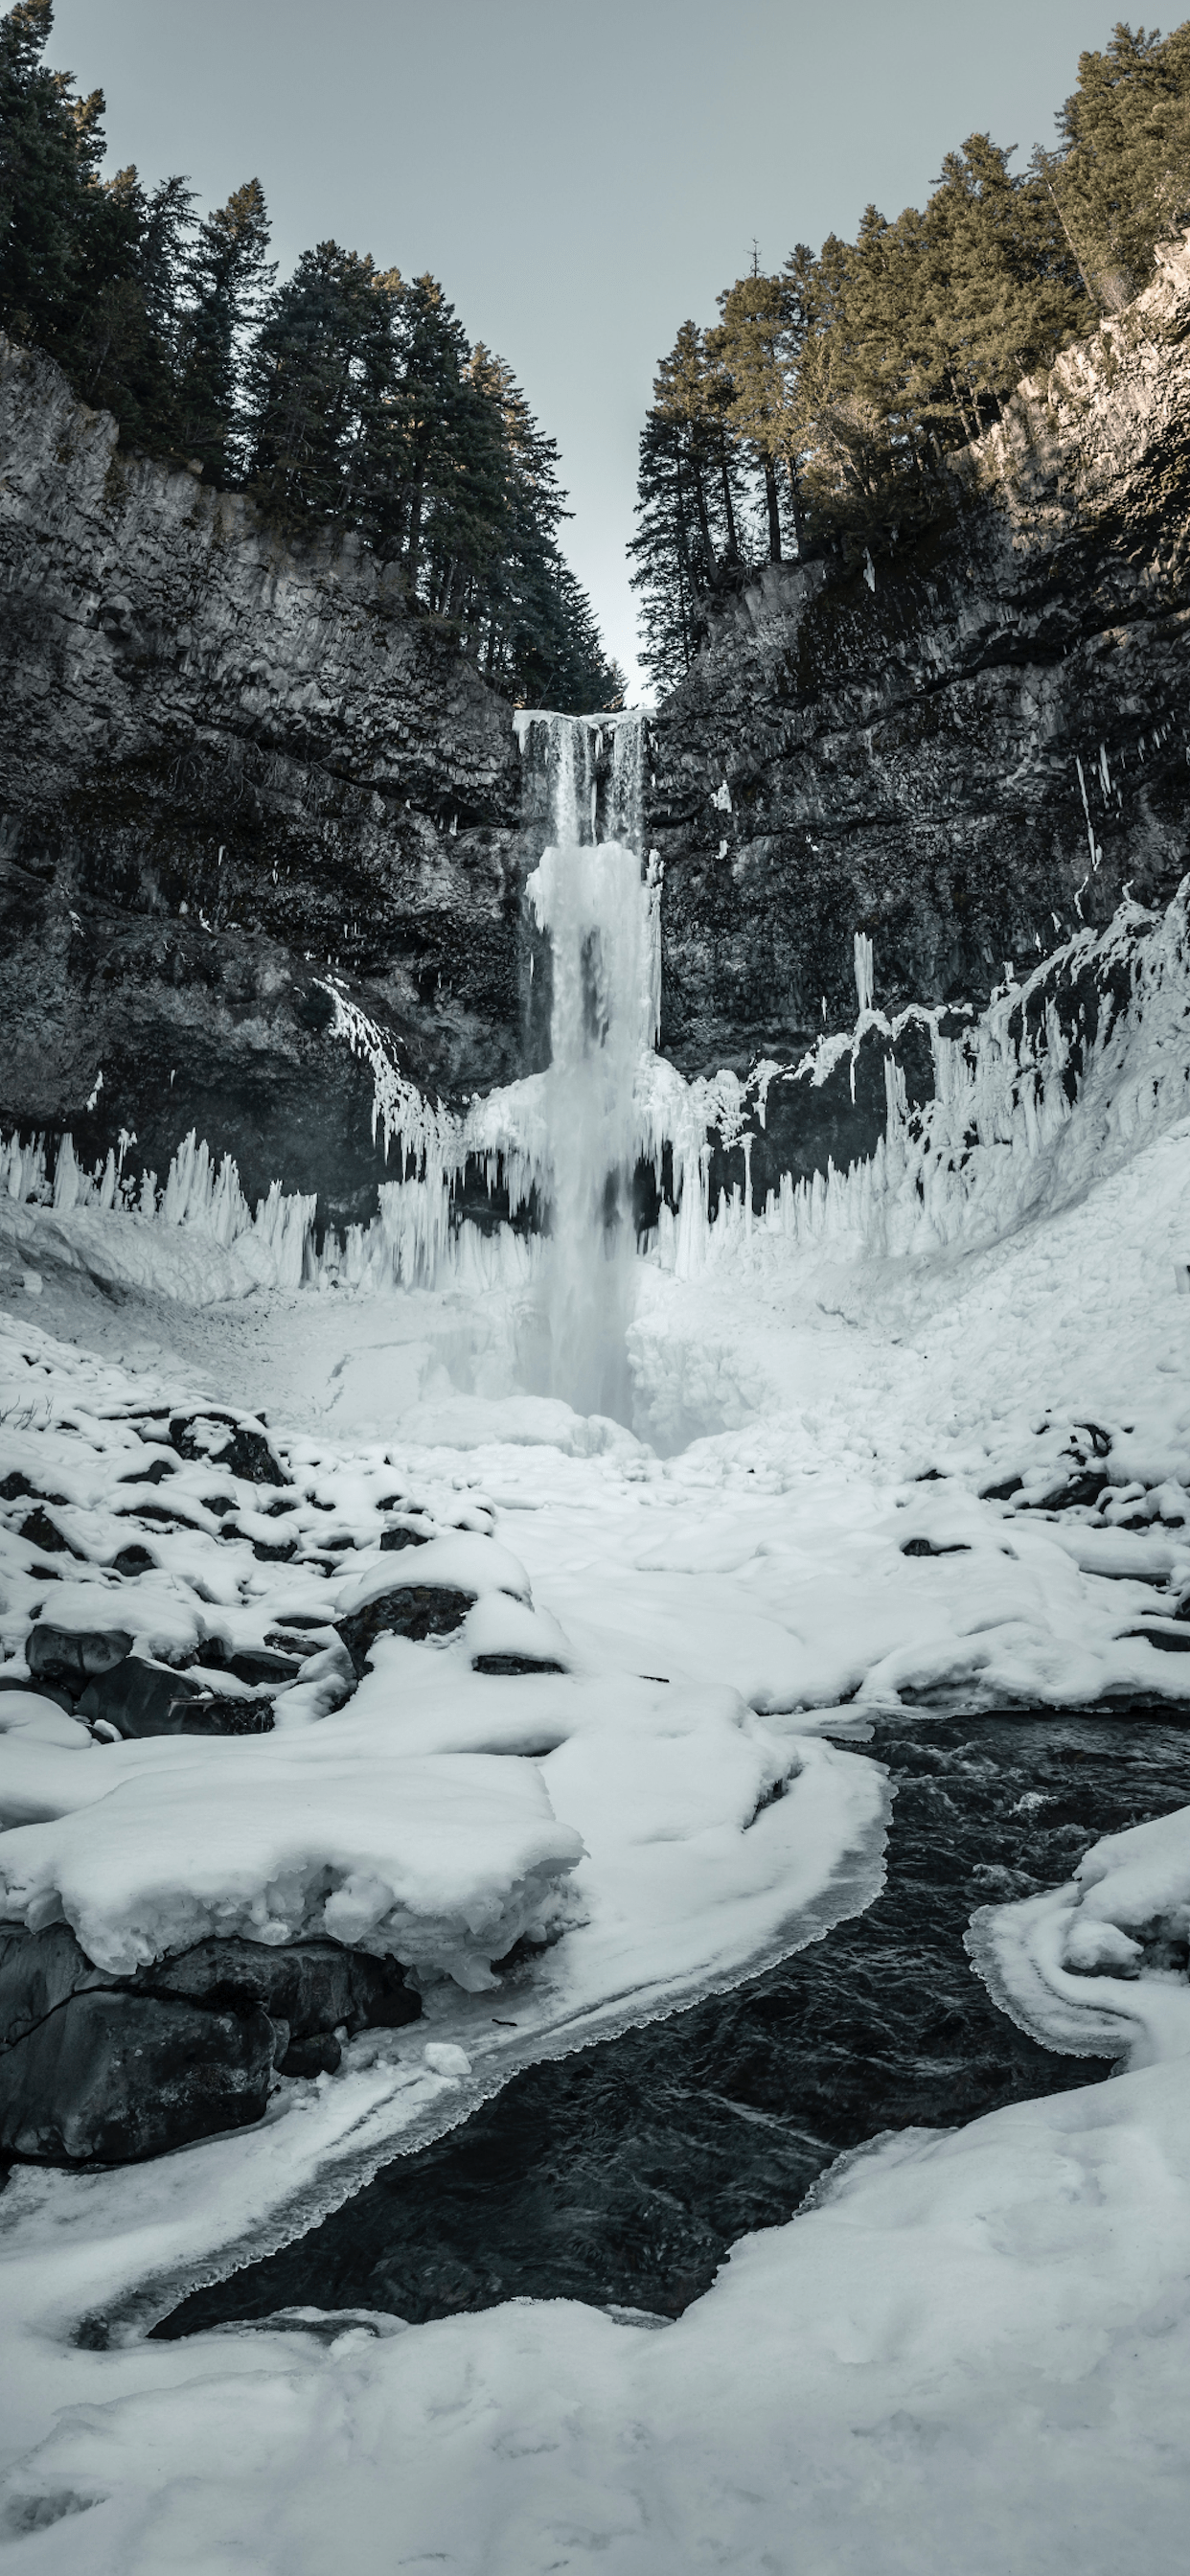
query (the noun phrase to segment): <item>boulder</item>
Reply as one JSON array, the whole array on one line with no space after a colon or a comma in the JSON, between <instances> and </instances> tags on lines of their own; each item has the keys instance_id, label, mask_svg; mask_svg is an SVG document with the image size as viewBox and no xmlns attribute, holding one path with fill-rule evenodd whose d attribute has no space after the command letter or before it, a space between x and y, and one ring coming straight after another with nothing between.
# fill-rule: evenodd
<instances>
[{"instance_id":1,"label":"boulder","mask_svg":"<svg viewBox=\"0 0 1190 2576\"><path fill-rule=\"evenodd\" d=\"M136 2161L261 2116L273 2065L289 2077L335 2072L341 2060L340 2031L399 2027L420 2017L421 1998L405 1986L403 1965L321 1939L278 1949L238 1937L207 1939L175 1957L151 1963L120 1984L94 1966L67 1925L59 1923L34 1934L16 1925L0 1926L0 2148L27 2159L71 2163Z\"/></svg>"},{"instance_id":2,"label":"boulder","mask_svg":"<svg viewBox=\"0 0 1190 2576\"><path fill-rule=\"evenodd\" d=\"M418 1642L459 1629L478 1595L452 1586L418 1584L410 1581L375 1595L357 1610L340 1616L335 1623L359 1677L366 1669L371 1645L379 1634L396 1634Z\"/></svg>"},{"instance_id":3,"label":"boulder","mask_svg":"<svg viewBox=\"0 0 1190 2576\"><path fill-rule=\"evenodd\" d=\"M274 1721L269 1701L207 1692L190 1676L130 1654L107 1672L95 1675L78 1701L78 1714L88 1722L104 1721L126 1739L172 1734L193 1735L238 1735L271 1731Z\"/></svg>"},{"instance_id":4,"label":"boulder","mask_svg":"<svg viewBox=\"0 0 1190 2576\"><path fill-rule=\"evenodd\" d=\"M420 2016L421 1997L405 1988L402 1963L349 1949L329 1940L315 1940L277 1948L235 1936L204 1940L187 1951L138 1971L137 1986L160 1995L175 1996L213 2008L243 2011L257 2004L275 2021L285 2021L295 2044L345 2025L350 2035L362 2027L398 2027Z\"/></svg>"},{"instance_id":5,"label":"boulder","mask_svg":"<svg viewBox=\"0 0 1190 2576\"><path fill-rule=\"evenodd\" d=\"M0 2056L0 2147L21 2158L68 2164L137 2161L259 2119L267 2106L276 2041L273 2022L260 2006L243 2013L205 2010L188 2002L125 1991L96 1990L76 1992Z\"/></svg>"},{"instance_id":6,"label":"boulder","mask_svg":"<svg viewBox=\"0 0 1190 2576\"><path fill-rule=\"evenodd\" d=\"M133 1641L132 1635L121 1629L106 1631L77 1631L58 1628L47 1622L40 1622L31 1630L25 1649L30 1673L36 1680L60 1683L76 1694L82 1692L91 1677L105 1675L129 1655Z\"/></svg>"},{"instance_id":7,"label":"boulder","mask_svg":"<svg viewBox=\"0 0 1190 2576\"><path fill-rule=\"evenodd\" d=\"M34 1934L13 1923L0 1925L0 2050L12 2046L78 1991L110 1982L95 1968L66 1923L56 1923Z\"/></svg>"},{"instance_id":8,"label":"boulder","mask_svg":"<svg viewBox=\"0 0 1190 2576\"><path fill-rule=\"evenodd\" d=\"M287 1486L293 1481L276 1458L263 1432L257 1427L236 1422L233 1417L206 1412L191 1417L175 1416L169 1423L169 1438L178 1455L187 1460L206 1460L210 1465L223 1467L239 1480L274 1487ZM217 1450L195 1428L196 1424L227 1429L229 1436Z\"/></svg>"}]
</instances>

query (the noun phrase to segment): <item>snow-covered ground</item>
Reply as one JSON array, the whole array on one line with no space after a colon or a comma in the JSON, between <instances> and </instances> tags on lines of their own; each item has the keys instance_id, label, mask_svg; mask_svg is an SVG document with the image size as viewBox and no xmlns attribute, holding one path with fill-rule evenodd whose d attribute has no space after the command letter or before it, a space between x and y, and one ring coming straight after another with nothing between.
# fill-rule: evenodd
<instances>
[{"instance_id":1,"label":"snow-covered ground","mask_svg":"<svg viewBox=\"0 0 1190 2576\"><path fill-rule=\"evenodd\" d=\"M9 1914L76 1922L95 1955L130 1960L219 1924L383 1928L398 1916L424 1976L426 2019L351 2042L340 2074L282 2083L263 2124L125 2171L14 2174L1 2206L10 2562L43 2576L273 2575L442 2565L472 2576L534 2576L591 2562L634 2576L709 2569L1043 2576L1181 2567L1189 2492L1181 2394L1190 2347L1190 2027L1185 1958L1190 1877L1183 1824L1156 1824L1100 1845L1070 1888L980 1917L971 1943L997 1998L1054 2046L1129 2058L1116 2080L997 2113L960 2133L892 2136L836 2170L811 2211L737 2249L710 2295L661 2332L559 2301L408 2329L390 2317L147 2345L138 2334L192 2282L270 2248L395 2151L455 2123L516 2068L733 1982L866 1903L877 1885L885 1783L862 1749L865 1712L907 1701L969 1710L1190 1700L1190 1299L1190 1119L1114 1118L1122 1081L1089 1115L1029 1141L1030 1187L993 1190L942 1239L894 1253L870 1235L724 1226L696 1276L641 1264L631 1346L642 1438L514 1389L523 1292L263 1291L225 1306L96 1293L84 1271L47 1264L32 1293L10 1272L3 1331L5 1458L42 1496L74 1560L19 1537L29 1498L6 1504L0 1631L16 1677L31 1616L122 1626L156 1657L202 1637L233 1647L346 1611L410 1558L379 1550L386 1511L422 1517L476 1603L452 1636L380 1642L357 1695L338 1707L317 1649L264 1737L96 1745L11 1692L0 1777L14 1823L0 1843ZM201 1406L261 1416L292 1486L244 1490L203 1451L168 1474L172 1525L137 1516L136 1467ZM492 1988L481 1963L515 1919L549 1942ZM451 1847L432 1887L413 1884L431 1815ZM485 1673L477 1656L529 1653L561 1670ZM131 1535L155 1561L137 1575L112 1571ZM254 1553L281 1529L296 1543L288 1563ZM205 1503L222 1475L236 1534Z\"/></svg>"}]
</instances>

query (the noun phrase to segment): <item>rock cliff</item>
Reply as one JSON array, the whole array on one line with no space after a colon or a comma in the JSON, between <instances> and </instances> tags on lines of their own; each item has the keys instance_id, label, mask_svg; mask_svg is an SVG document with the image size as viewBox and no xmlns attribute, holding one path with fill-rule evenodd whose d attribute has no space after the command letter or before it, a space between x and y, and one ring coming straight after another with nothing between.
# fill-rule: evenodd
<instances>
[{"instance_id":1,"label":"rock cliff","mask_svg":"<svg viewBox=\"0 0 1190 2576\"><path fill-rule=\"evenodd\" d=\"M272 1181L318 1194L324 1221L368 1216L383 1167L370 1141L371 1079L329 1029L328 969L393 1036L404 1072L450 1102L515 1077L542 1054L542 980L531 990L522 883L544 837L539 778L524 780L510 710L462 659L451 634L408 609L398 579L348 544L286 544L243 496L212 494L187 473L120 451L112 421L79 405L49 361L0 341L0 996L4 1017L0 1125L72 1131L88 1160L128 1130L159 1173L189 1127L236 1156L250 1197ZM832 550L757 574L715 612L709 647L647 727L645 824L664 863L662 1047L686 1073L793 1060L855 1019L855 934L872 940L876 1005L981 1003L1012 966L1021 974L1082 923L1104 924L1127 887L1144 903L1166 901L1190 862L1190 779L1184 706L1190 587L1190 240L1166 252L1156 282L1131 308L1019 390L996 429L956 459L929 527L886 531L859 562ZM874 1037L824 1084L774 1084L755 1181L868 1152L885 1122L884 1044ZM918 1026L896 1042L912 1099L931 1087L931 1053Z\"/></svg>"},{"instance_id":2,"label":"rock cliff","mask_svg":"<svg viewBox=\"0 0 1190 2576\"><path fill-rule=\"evenodd\" d=\"M139 1160L162 1171L189 1126L237 1158L250 1196L279 1176L288 1188L316 1189L335 1222L370 1212L378 1166L370 1144L370 1082L347 1049L325 1036L332 1008L318 981L332 964L398 1042L403 1067L424 1087L458 1097L519 1070L520 960L519 762L510 713L429 618L409 614L398 579L346 544L285 545L243 496L212 493L186 472L120 450L113 421L78 404L50 361L0 340L0 1004L4 1028L0 1124L72 1131L88 1157L133 1130Z\"/></svg>"},{"instance_id":3,"label":"rock cliff","mask_svg":"<svg viewBox=\"0 0 1190 2576\"><path fill-rule=\"evenodd\" d=\"M764 570L715 616L710 644L650 728L648 832L664 861L662 1046L685 1071L791 1056L855 1019L854 933L873 941L877 1006L985 999L1010 960L1022 974L1080 923L1106 923L1127 885L1145 904L1167 900L1190 862L1186 639L1190 605L1190 241L1167 252L1153 287L1090 341L1067 350L1045 380L1026 380L991 434L953 460L950 496L926 533L887 536L850 569L837 554ZM870 1147L885 1112L882 1068L874 1063L861 1078L856 1116L842 1075L823 1094L782 1085L771 1094L780 1132L772 1159L801 1168ZM910 1079L928 1084L928 1055L918 1048Z\"/></svg>"}]
</instances>

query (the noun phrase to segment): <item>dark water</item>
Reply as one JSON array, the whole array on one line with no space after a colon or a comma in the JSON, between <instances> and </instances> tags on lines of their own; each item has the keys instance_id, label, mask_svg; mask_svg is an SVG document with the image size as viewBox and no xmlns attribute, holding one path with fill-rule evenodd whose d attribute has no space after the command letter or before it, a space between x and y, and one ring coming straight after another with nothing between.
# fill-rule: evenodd
<instances>
[{"instance_id":1,"label":"dark water","mask_svg":"<svg viewBox=\"0 0 1190 2576\"><path fill-rule=\"evenodd\" d=\"M907 1716L878 1724L869 1751L888 1765L897 1785L885 1893L875 1905L775 1971L660 2024L519 2075L466 2125L417 2155L396 2159L348 2204L285 2250L188 2299L155 2331L169 2337L298 2305L377 2308L416 2322L485 2307L517 2294L623 2304L673 2316L706 2289L727 2246L750 2228L784 2222L835 2155L888 2128L960 2125L1003 2104L1107 2077L1107 2063L1047 2053L998 2012L968 1964L961 1938L974 1907L1062 1882L1090 1840L1190 1801L1190 1723L1162 1711L1117 1718L1006 1716L945 1722Z\"/></svg>"}]
</instances>

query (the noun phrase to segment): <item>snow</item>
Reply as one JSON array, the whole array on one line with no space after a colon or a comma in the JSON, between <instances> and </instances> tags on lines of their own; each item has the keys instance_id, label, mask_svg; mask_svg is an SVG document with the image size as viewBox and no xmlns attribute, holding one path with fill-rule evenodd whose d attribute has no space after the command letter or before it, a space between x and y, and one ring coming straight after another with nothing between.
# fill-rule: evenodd
<instances>
[{"instance_id":1,"label":"snow","mask_svg":"<svg viewBox=\"0 0 1190 2576\"><path fill-rule=\"evenodd\" d=\"M55 2354L64 2415L11 2473L12 2562L59 2576L157 2576L163 2568L321 2576L345 2561L367 2576L401 2565L446 2564L468 2576L533 2576L593 2559L619 2576L685 2576L702 2567L946 2576L1079 2571L1110 2576L1127 2563L1166 2576L1183 2566L1187 2495L1183 2393L1190 2352L1190 2068L1184 2060L995 2114L952 2136L910 2131L843 2165L803 2218L738 2244L711 2292L665 2333L643 2334L572 2302L523 2303L403 2331L396 2320L343 2318L338 2334L230 2331L173 2345ZM40 2256L47 2307L70 2267L97 2294L114 2266L69 2244L25 2181L29 2259Z\"/></svg>"},{"instance_id":2,"label":"snow","mask_svg":"<svg viewBox=\"0 0 1190 2576\"><path fill-rule=\"evenodd\" d=\"M504 1954L539 1915L550 1889L582 1856L579 1835L556 1822L539 1772L530 1762L475 1755L414 1759L370 1749L366 1762L336 1758L337 1733L330 1721L311 1738L224 1739L241 1759L206 1765L190 1743L181 1758L124 1778L63 1818L12 1830L0 1842L0 1911L34 1931L65 1918L96 1965L119 1976L210 1936L236 1934L271 1945L318 1935L408 1961L420 1974L451 1973L468 1989L496 1983L486 1961ZM110 1769L101 1756L86 1766L93 1775Z\"/></svg>"},{"instance_id":3,"label":"snow","mask_svg":"<svg viewBox=\"0 0 1190 2576\"><path fill-rule=\"evenodd\" d=\"M706 1118L741 1140L773 1080L821 1078L828 1060L690 1087L655 1062L637 1104L648 1136L677 1138L683 1204L636 1275L633 1430L525 1391L519 1368L534 1262L403 1290L359 1247L321 1287L267 1285L215 1308L142 1288L114 1307L63 1261L46 1262L44 1297L0 1327L5 1458L29 1480L73 1556L20 1536L30 1497L0 1506L0 1724L0 1871L22 1920L59 1907L109 1963L233 1927L265 1940L323 1927L416 1958L425 2020L349 2043L338 2075L282 2084L264 2123L126 2173L15 2175L3 2248L11 2560L47 2576L448 2566L480 2576L537 2576L596 2557L615 2576L692 2576L700 2568L928 2576L1113 2576L1126 2560L1162 2576L1182 2566L1187 2505L1182 2389L1190 2353L1190 1809L1096 1843L1066 1886L977 1916L970 1947L998 2002L1054 2049L1119 2058L1126 2072L943 2134L906 2131L842 2162L796 2221L737 2246L711 2292L662 2334L566 2302L525 2303L416 2329L374 2316L146 2344L139 2331L189 2284L268 2250L351 2192L386 2157L442 2134L523 2066L673 2010L810 1941L876 1893L887 1790L862 1736L873 1710L1182 1706L1190 1694L1190 1402L1187 1398L1187 935L1182 905L1070 943L1070 970L1124 979L1131 1002L1088 1046L1072 1103L1067 1040L1038 979L1008 987L964 1042L932 1033L937 1097L915 1124L891 1085L889 1133L873 1165L756 1208L706 1203ZM31 1687L24 1645L35 1615L79 1633L118 1624L166 1664L288 1633L310 1646L266 1736L96 1745ZM334 1621L405 1582L476 1595L455 1632L420 1642L381 1634L350 1698ZM262 1404L283 1483L250 1487L214 1459ZM408 1251L436 1219L428 1150L391 1219ZM169 1437L179 1413L210 1425L183 1459ZM110 2350L72 2340L83 2316L113 2321ZM868 955L856 956L861 1019L877 1026ZM131 1536L155 1561L136 1577L114 1570ZM546 1937L505 1969L514 1920ZM474 1112L498 1153L508 1101ZM489 1654L563 1669L485 1674ZM412 1525L428 1545L380 1548Z\"/></svg>"},{"instance_id":4,"label":"snow","mask_svg":"<svg viewBox=\"0 0 1190 2576\"><path fill-rule=\"evenodd\" d=\"M1190 1986L1187 1982L1187 1949L1190 1944L1190 1807L1099 1840L1082 1858L1068 1885L1021 1903L982 1910L974 1917L968 1938L973 1958L997 2000L1045 2045L1075 2054L1105 2050L1136 2066L1190 2054Z\"/></svg>"}]
</instances>

